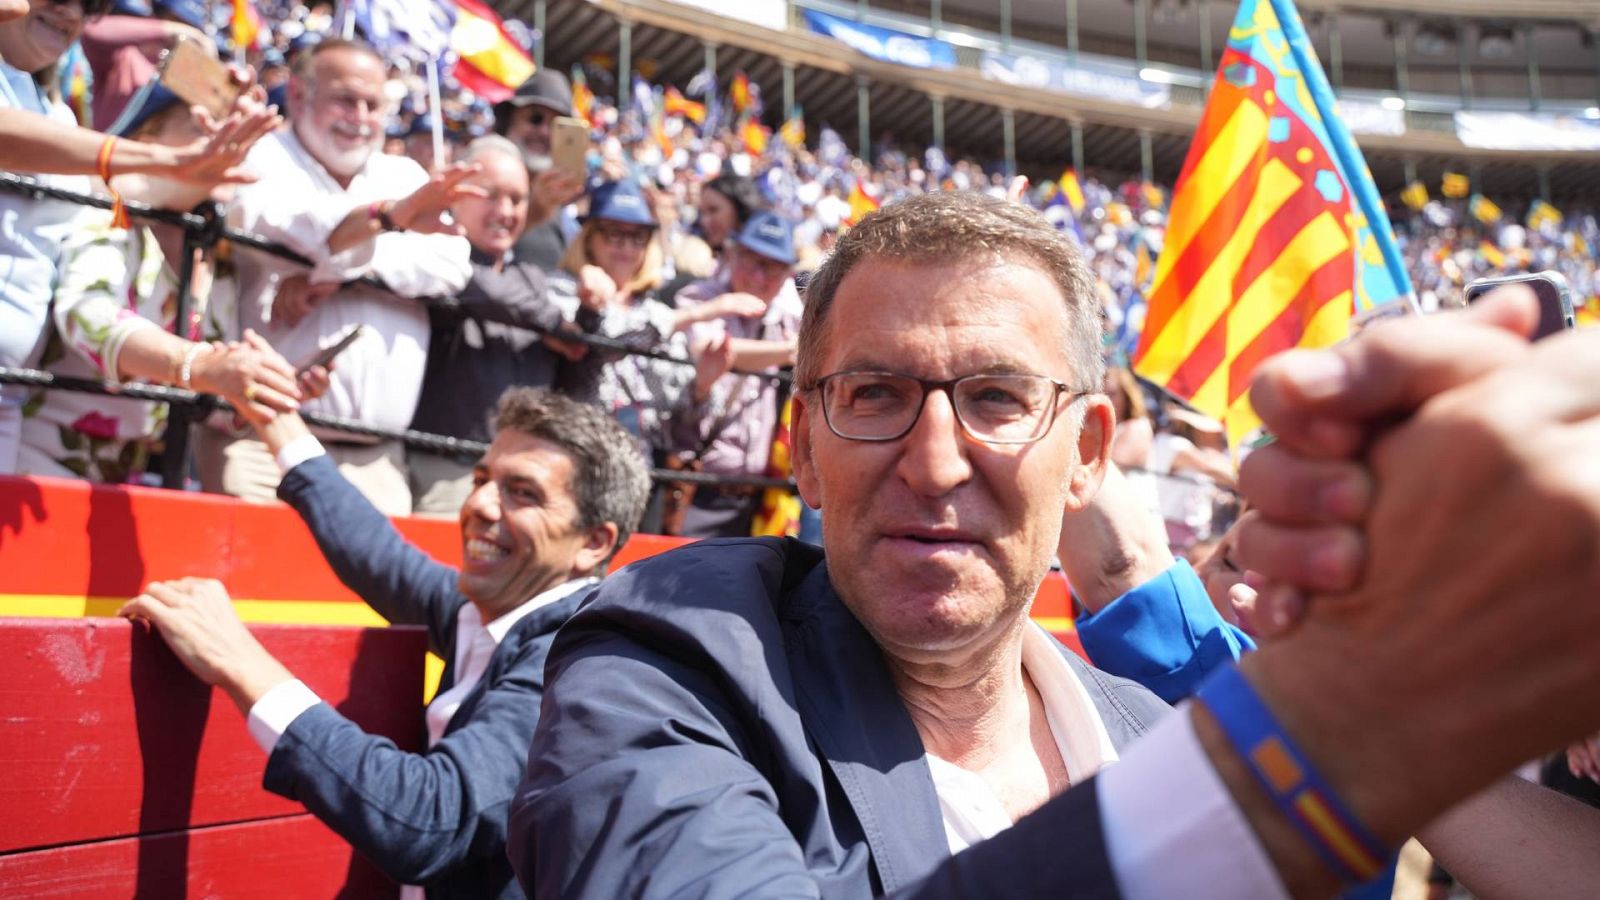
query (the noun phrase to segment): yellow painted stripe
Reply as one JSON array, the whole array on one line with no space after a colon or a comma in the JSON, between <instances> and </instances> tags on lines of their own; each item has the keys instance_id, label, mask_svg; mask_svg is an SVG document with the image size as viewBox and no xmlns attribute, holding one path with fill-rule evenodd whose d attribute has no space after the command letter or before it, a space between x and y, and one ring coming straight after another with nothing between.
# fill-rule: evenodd
<instances>
[{"instance_id":1,"label":"yellow painted stripe","mask_svg":"<svg viewBox=\"0 0 1600 900\"><path fill-rule=\"evenodd\" d=\"M1184 183L1184 189L1174 196L1169 227L1157 268L1156 283L1162 282L1196 234L1256 156L1259 148L1264 145L1268 127L1268 116L1254 101L1247 99L1239 104Z\"/></svg>"},{"instance_id":2,"label":"yellow painted stripe","mask_svg":"<svg viewBox=\"0 0 1600 900\"><path fill-rule=\"evenodd\" d=\"M1266 163L1253 198L1227 242L1156 338L1140 364L1141 375L1164 384L1191 354L1233 302L1234 292L1232 281L1246 256L1255 244L1264 225L1302 185L1302 180L1281 161L1274 159ZM1222 410L1199 407L1216 417Z\"/></svg>"},{"instance_id":3,"label":"yellow painted stripe","mask_svg":"<svg viewBox=\"0 0 1600 900\"><path fill-rule=\"evenodd\" d=\"M1284 311L1299 294L1313 273L1350 247L1348 235L1331 213L1325 212L1316 217L1295 236L1272 263L1247 287L1228 311L1224 360L1208 377L1191 402L1201 410L1223 410L1229 405L1232 364Z\"/></svg>"},{"instance_id":4,"label":"yellow painted stripe","mask_svg":"<svg viewBox=\"0 0 1600 900\"><path fill-rule=\"evenodd\" d=\"M242 599L233 601L242 621L259 623L374 627L385 627L388 622L364 604L345 601L270 601ZM64 595L40 595L0 594L0 616L59 618L112 617L128 598L88 597ZM424 678L424 703L429 702L436 691L444 668L443 660L430 652L426 655Z\"/></svg>"},{"instance_id":5,"label":"yellow painted stripe","mask_svg":"<svg viewBox=\"0 0 1600 900\"><path fill-rule=\"evenodd\" d=\"M1348 867L1365 879L1375 876L1383 864L1375 858L1360 845L1326 807L1319 796L1308 789L1297 795L1293 801L1297 809Z\"/></svg>"},{"instance_id":6,"label":"yellow painted stripe","mask_svg":"<svg viewBox=\"0 0 1600 900\"><path fill-rule=\"evenodd\" d=\"M1070 633L1075 631L1074 619L1068 617L1041 617L1034 617L1033 621L1048 631L1055 633Z\"/></svg>"}]
</instances>

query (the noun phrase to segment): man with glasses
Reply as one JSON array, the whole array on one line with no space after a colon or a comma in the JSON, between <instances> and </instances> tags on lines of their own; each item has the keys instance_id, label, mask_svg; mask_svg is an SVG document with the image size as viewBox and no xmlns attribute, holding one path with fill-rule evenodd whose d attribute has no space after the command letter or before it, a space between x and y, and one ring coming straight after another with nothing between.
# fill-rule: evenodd
<instances>
[{"instance_id":1,"label":"man with glasses","mask_svg":"<svg viewBox=\"0 0 1600 900\"><path fill-rule=\"evenodd\" d=\"M698 359L710 355L723 365L698 367L692 390L692 404L673 418L672 444L685 462L697 462L700 471L731 476L765 475L780 411L780 383L773 379L737 374L792 364L802 311L797 293L789 289L796 262L793 223L772 211L755 212L734 239L725 265L712 277L687 286L676 296L679 309L689 309L711 301L723 305L743 304L745 314L730 313L691 324L688 337ZM691 537L747 537L762 496L755 487L736 485L696 485L684 516L681 534Z\"/></svg>"},{"instance_id":2,"label":"man with glasses","mask_svg":"<svg viewBox=\"0 0 1600 900\"><path fill-rule=\"evenodd\" d=\"M306 409L398 431L409 426L419 397L430 337L429 314L419 298L454 296L470 277L470 246L455 224L441 215L469 170L458 166L433 178L411 159L379 153L390 108L384 94L387 65L369 45L330 38L298 56L289 86L290 126L262 140L250 153L246 165L260 180L239 190L229 224L283 243L317 263L312 270L253 250L236 252L239 286L238 325L261 332L291 363L304 364L363 324L366 331L338 356L330 390ZM398 441L378 441L332 432L320 436L342 474L387 515L408 515L413 507L403 449ZM263 442L202 429L197 445L200 472L206 488L264 502L275 499L279 470ZM375 276L388 290L357 282L363 276Z\"/></svg>"},{"instance_id":3,"label":"man with glasses","mask_svg":"<svg viewBox=\"0 0 1600 900\"><path fill-rule=\"evenodd\" d=\"M1167 709L1148 690L1090 668L1028 619L1029 606L1054 554L1062 513L1089 502L1105 463L1111 427L1109 402L1091 391L1100 381L1098 324L1089 274L1073 248L1031 211L968 194L928 194L889 207L854 228L811 282L799 346L793 421L796 475L804 498L824 513L824 552L790 540L704 542L618 573L572 621L551 651L542 721L512 816L509 852L529 895L602 897L681 893L866 896L906 887L1112 762ZM758 269L786 257L754 239L742 244L732 269ZM1051 836L1062 851L1100 842L1083 828Z\"/></svg>"},{"instance_id":4,"label":"man with glasses","mask_svg":"<svg viewBox=\"0 0 1600 900\"><path fill-rule=\"evenodd\" d=\"M1254 509L1240 564L1320 595L1291 634L1212 674L1191 703L1127 746L1165 707L1149 693L1077 662L1027 619L1066 516L1091 503L1106 464L1112 413L1099 385L1099 333L1090 280L1078 253L1036 213L977 194L924 194L878 210L845 236L809 286L796 372L795 468L802 495L824 511L824 552L774 538L701 542L617 572L561 630L548 659L542 716L509 820L508 854L530 896L742 896L1227 897L1322 896L1373 873L1405 837L1524 760L1600 726L1600 609L1594 551L1600 508L1590 460L1600 439L1600 358L1585 333L1528 345L1537 306L1490 303L1461 315L1394 322L1337 349L1289 353L1263 367L1251 397L1280 442L1251 456L1242 477ZM1495 526L1521 511L1514 534Z\"/></svg>"}]
</instances>

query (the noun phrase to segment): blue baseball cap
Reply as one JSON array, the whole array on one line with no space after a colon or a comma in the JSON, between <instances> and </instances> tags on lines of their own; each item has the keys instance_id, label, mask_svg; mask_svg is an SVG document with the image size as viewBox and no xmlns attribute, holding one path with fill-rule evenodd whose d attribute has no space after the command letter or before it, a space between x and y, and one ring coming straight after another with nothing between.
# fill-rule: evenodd
<instances>
[{"instance_id":1,"label":"blue baseball cap","mask_svg":"<svg viewBox=\"0 0 1600 900\"><path fill-rule=\"evenodd\" d=\"M128 105L106 133L121 137L125 137L133 133L152 117L181 102L178 96L158 82L152 82L131 97Z\"/></svg>"},{"instance_id":2,"label":"blue baseball cap","mask_svg":"<svg viewBox=\"0 0 1600 900\"><path fill-rule=\"evenodd\" d=\"M653 227L657 224L650 203L637 183L631 179L604 183L595 188L591 195L588 219L598 219L626 224Z\"/></svg>"},{"instance_id":3,"label":"blue baseball cap","mask_svg":"<svg viewBox=\"0 0 1600 900\"><path fill-rule=\"evenodd\" d=\"M115 0L111 8L112 14L125 16L148 17L153 13L152 7L148 0Z\"/></svg>"},{"instance_id":4,"label":"blue baseball cap","mask_svg":"<svg viewBox=\"0 0 1600 900\"><path fill-rule=\"evenodd\" d=\"M201 0L154 0L153 5L156 12L168 14L182 22L202 31L206 30L208 20L206 3Z\"/></svg>"},{"instance_id":5,"label":"blue baseball cap","mask_svg":"<svg viewBox=\"0 0 1600 900\"><path fill-rule=\"evenodd\" d=\"M794 265L798 259L794 246L794 223L769 209L755 212L741 230L736 240L739 246L765 258L788 265Z\"/></svg>"}]
</instances>

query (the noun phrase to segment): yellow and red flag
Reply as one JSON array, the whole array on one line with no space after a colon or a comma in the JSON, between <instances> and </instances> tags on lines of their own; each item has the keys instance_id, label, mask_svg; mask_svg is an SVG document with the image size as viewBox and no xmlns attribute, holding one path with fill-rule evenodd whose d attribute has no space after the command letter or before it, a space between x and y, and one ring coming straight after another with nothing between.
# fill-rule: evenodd
<instances>
[{"instance_id":1,"label":"yellow and red flag","mask_svg":"<svg viewBox=\"0 0 1600 900\"><path fill-rule=\"evenodd\" d=\"M858 179L847 198L850 214L845 224L853 226L863 218L880 207L881 202L865 191L859 179Z\"/></svg>"},{"instance_id":2,"label":"yellow and red flag","mask_svg":"<svg viewBox=\"0 0 1600 900\"><path fill-rule=\"evenodd\" d=\"M251 0L233 0L233 10L231 28L231 35L234 46L241 51L255 46L261 29L261 17Z\"/></svg>"},{"instance_id":3,"label":"yellow and red flag","mask_svg":"<svg viewBox=\"0 0 1600 900\"><path fill-rule=\"evenodd\" d=\"M1441 194L1445 197L1451 199L1458 199L1466 197L1469 193L1471 188L1471 181L1467 175L1453 172L1444 172L1441 179Z\"/></svg>"},{"instance_id":4,"label":"yellow and red flag","mask_svg":"<svg viewBox=\"0 0 1600 900\"><path fill-rule=\"evenodd\" d=\"M1086 204L1081 185L1074 169L1068 168L1062 173L1057 182L1061 193L1074 215L1081 215Z\"/></svg>"},{"instance_id":5,"label":"yellow and red flag","mask_svg":"<svg viewBox=\"0 0 1600 900\"><path fill-rule=\"evenodd\" d=\"M663 105L666 114L682 116L697 124L702 124L705 120L707 112L705 104L688 99L675 87L669 86L663 92Z\"/></svg>"},{"instance_id":6,"label":"yellow and red flag","mask_svg":"<svg viewBox=\"0 0 1600 900\"><path fill-rule=\"evenodd\" d=\"M735 116L741 115L752 105L752 93L750 80L744 71L739 71L734 76L730 84L729 97Z\"/></svg>"},{"instance_id":7,"label":"yellow and red flag","mask_svg":"<svg viewBox=\"0 0 1600 900\"><path fill-rule=\"evenodd\" d=\"M778 133L780 140L792 149L800 149L805 145L806 131L802 112L797 107L794 112L780 127Z\"/></svg>"},{"instance_id":8,"label":"yellow and red flag","mask_svg":"<svg viewBox=\"0 0 1600 900\"><path fill-rule=\"evenodd\" d=\"M741 129L741 140L744 146L745 152L754 156L762 156L766 151L771 131L752 118L746 121Z\"/></svg>"},{"instance_id":9,"label":"yellow and red flag","mask_svg":"<svg viewBox=\"0 0 1600 900\"><path fill-rule=\"evenodd\" d=\"M1370 173L1334 105L1331 91L1291 0L1244 0L1231 30L1213 90L1173 195L1165 240L1148 297L1147 317L1135 356L1135 370L1225 424L1234 447L1260 424L1247 395L1256 365L1273 354L1296 346L1328 346L1349 334L1351 315L1411 295L1411 286Z\"/></svg>"},{"instance_id":10,"label":"yellow and red flag","mask_svg":"<svg viewBox=\"0 0 1600 900\"><path fill-rule=\"evenodd\" d=\"M1404 188L1400 195L1402 202L1409 208L1415 211L1420 211L1425 208L1430 198L1426 185L1419 181L1413 181Z\"/></svg>"},{"instance_id":11,"label":"yellow and red flag","mask_svg":"<svg viewBox=\"0 0 1600 900\"><path fill-rule=\"evenodd\" d=\"M800 526L801 501L795 493L785 488L768 488L763 491L761 504L752 521L752 535L757 536L796 536ZM792 398L787 398L783 406L769 453L769 463L765 473L767 477L788 479L792 476L792 441L791 428Z\"/></svg>"},{"instance_id":12,"label":"yellow and red flag","mask_svg":"<svg viewBox=\"0 0 1600 900\"><path fill-rule=\"evenodd\" d=\"M510 98L517 87L534 74L535 66L531 58L505 29L500 18L479 0L454 0L458 13L450 38L450 47L459 57L451 73L463 87L491 103L497 103Z\"/></svg>"},{"instance_id":13,"label":"yellow and red flag","mask_svg":"<svg viewBox=\"0 0 1600 900\"><path fill-rule=\"evenodd\" d=\"M573 101L573 116L594 125L593 116L595 104L595 97L592 90L588 88L585 74L581 66L576 65L572 68L570 81Z\"/></svg>"}]
</instances>

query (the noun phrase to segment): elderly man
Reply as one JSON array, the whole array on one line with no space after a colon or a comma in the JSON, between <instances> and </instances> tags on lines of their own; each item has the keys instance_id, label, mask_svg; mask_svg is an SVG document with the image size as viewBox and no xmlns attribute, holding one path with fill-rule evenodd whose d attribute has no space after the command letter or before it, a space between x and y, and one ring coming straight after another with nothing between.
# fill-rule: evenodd
<instances>
[{"instance_id":1,"label":"elderly man","mask_svg":"<svg viewBox=\"0 0 1600 900\"><path fill-rule=\"evenodd\" d=\"M514 261L512 249L522 231L528 209L529 177L518 148L505 138L493 135L480 138L468 146L464 161L479 168L465 183L484 193L459 199L452 210L472 246L472 277L464 291L429 305L432 332L422 393L411 427L423 431L473 440L488 440L488 417L496 399L510 386L554 386L562 359L582 355L583 348L547 336L570 328L560 307L550 301L544 272L536 265ZM454 515L472 488L472 467L453 458L412 450L408 460L416 513ZM579 309L577 323L594 325L592 312Z\"/></svg>"},{"instance_id":2,"label":"elderly man","mask_svg":"<svg viewBox=\"0 0 1600 900\"><path fill-rule=\"evenodd\" d=\"M745 315L728 314L691 324L688 338L699 356L711 354L728 365L699 367L693 387L692 405L674 417L671 439L675 449L706 472L734 476L765 475L779 411L779 386L774 380L727 372L729 368L745 372L792 364L802 309L791 281L796 261L793 224L774 212L756 211L734 239L727 260L717 275L687 286L676 296L679 309L690 309L703 303L740 304ZM698 485L684 514L681 533L692 538L748 536L761 498L758 490L742 485Z\"/></svg>"},{"instance_id":3,"label":"elderly man","mask_svg":"<svg viewBox=\"0 0 1600 900\"><path fill-rule=\"evenodd\" d=\"M385 739L364 733L317 697L271 656L240 623L221 584L197 579L152 584L121 613L151 620L196 677L222 688L247 716L250 733L268 754L264 787L301 803L399 882L426 885L429 897L520 898L505 853L506 812L539 714L544 662L553 634L573 612L642 514L649 476L622 428L596 409L546 391L522 387L506 393L498 406L495 440L474 469L472 493L459 511L464 564L459 572L432 560L404 540L340 475L297 416L283 416L260 427L286 471L279 494L303 516L340 578L390 622L427 627L432 651L448 661L438 692L424 714L429 749L420 755L401 752Z\"/></svg>"},{"instance_id":4,"label":"elderly man","mask_svg":"<svg viewBox=\"0 0 1600 900\"><path fill-rule=\"evenodd\" d=\"M1261 533L1285 579L1322 588L1360 566L1359 541L1324 522L1362 522L1371 560L1357 589L1315 606L1294 634L1218 672L1200 688L1201 702L1167 718L1126 754L1119 745L1160 710L1143 691L1071 662L1026 619L1067 512L1089 503L1105 461L1110 430L1109 404L1095 393L1098 337L1082 262L1043 220L997 199L931 193L882 209L845 236L810 288L799 354L795 419L797 476L807 501L823 509L825 558L789 541L704 542L616 575L564 629L551 651L542 719L511 816L510 852L521 881L539 897L779 893L807 896L1251 896L1323 893L1381 867L1381 854L1439 812L1530 756L1600 725L1600 606L1570 602L1600 587L1593 563L1600 499L1578 461L1600 443L1593 340L1534 349L1476 323L1402 324L1361 347L1286 361L1262 387L1257 406L1287 446L1353 454L1398 417L1417 414L1375 445L1376 497L1322 458L1294 464L1268 456L1256 500L1290 525ZM1457 549L1526 503L1556 515L1502 553L1461 556ZM1532 385L1549 383L1550 401L1517 409L1517 434L1496 424ZM1450 465L1448 502L1423 485L1442 462ZM1558 621L1524 621L1529 605Z\"/></svg>"},{"instance_id":5,"label":"elderly man","mask_svg":"<svg viewBox=\"0 0 1600 900\"><path fill-rule=\"evenodd\" d=\"M329 393L306 407L308 411L354 419L371 426L399 430L410 424L420 391L429 338L429 320L420 298L453 295L468 281L470 246L437 214L466 170L457 169L433 178L412 160L376 152L384 133L386 64L370 46L328 39L299 56L290 84L291 126L259 142L246 164L261 180L239 191L230 215L235 226L284 243L316 263L314 271L255 251L237 252L239 289L237 317L241 327L253 327L295 364L305 364L361 324L366 332L338 357ZM346 476L386 515L409 515L412 505L401 444L331 432L323 435L328 452ZM205 429L196 449L205 487L264 502L272 498L279 475L259 440L224 437ZM375 276L387 289L351 281L364 276Z\"/></svg>"},{"instance_id":6,"label":"elderly man","mask_svg":"<svg viewBox=\"0 0 1600 900\"><path fill-rule=\"evenodd\" d=\"M551 167L551 138L554 119L573 114L572 92L566 77L559 71L546 68L529 77L512 96L494 107L495 131L521 148L524 160L532 179L526 227L516 246L515 254L518 262L533 263L548 272L556 269L571 239L577 232L577 220L566 206L582 194L584 184Z\"/></svg>"}]
</instances>

